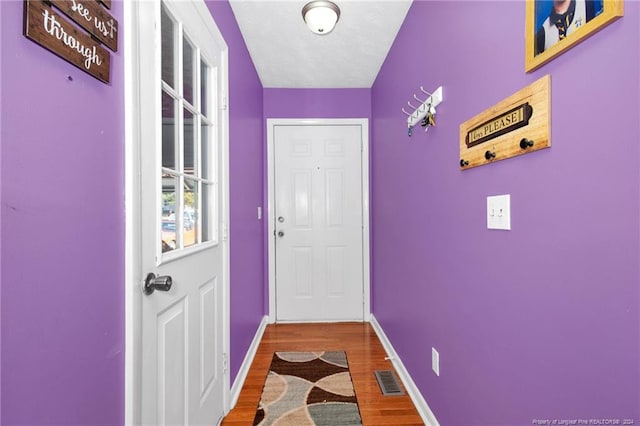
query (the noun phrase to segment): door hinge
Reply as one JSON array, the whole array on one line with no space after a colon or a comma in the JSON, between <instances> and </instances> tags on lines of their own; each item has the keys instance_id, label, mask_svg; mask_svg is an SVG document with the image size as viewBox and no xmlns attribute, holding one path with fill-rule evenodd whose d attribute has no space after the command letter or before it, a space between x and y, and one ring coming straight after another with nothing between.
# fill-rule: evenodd
<instances>
[{"instance_id":1,"label":"door hinge","mask_svg":"<svg viewBox=\"0 0 640 426\"><path fill-rule=\"evenodd\" d=\"M222 239L223 241L227 241L229 236L229 233L228 226L225 222L222 226Z\"/></svg>"},{"instance_id":2,"label":"door hinge","mask_svg":"<svg viewBox=\"0 0 640 426\"><path fill-rule=\"evenodd\" d=\"M223 353L223 373L227 373L228 371L228 365L229 363L228 358L228 354L227 353Z\"/></svg>"},{"instance_id":3,"label":"door hinge","mask_svg":"<svg viewBox=\"0 0 640 426\"><path fill-rule=\"evenodd\" d=\"M221 109L223 110L227 110L228 106L227 96L222 96Z\"/></svg>"}]
</instances>

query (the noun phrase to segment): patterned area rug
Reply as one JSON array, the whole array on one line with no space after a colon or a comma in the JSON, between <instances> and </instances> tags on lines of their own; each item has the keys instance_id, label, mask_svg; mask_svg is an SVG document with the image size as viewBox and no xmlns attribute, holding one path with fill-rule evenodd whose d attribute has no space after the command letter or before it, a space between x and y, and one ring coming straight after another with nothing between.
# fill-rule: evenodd
<instances>
[{"instance_id":1,"label":"patterned area rug","mask_svg":"<svg viewBox=\"0 0 640 426\"><path fill-rule=\"evenodd\" d=\"M352 383L345 352L275 352L253 424L263 426L335 426L362 425L356 397Z\"/></svg>"}]
</instances>

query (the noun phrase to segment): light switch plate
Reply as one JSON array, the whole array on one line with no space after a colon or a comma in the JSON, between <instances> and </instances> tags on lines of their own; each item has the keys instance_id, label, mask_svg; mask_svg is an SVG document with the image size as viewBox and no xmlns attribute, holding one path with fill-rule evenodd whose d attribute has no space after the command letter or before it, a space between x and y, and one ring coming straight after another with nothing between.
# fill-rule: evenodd
<instances>
[{"instance_id":1,"label":"light switch plate","mask_svg":"<svg viewBox=\"0 0 640 426\"><path fill-rule=\"evenodd\" d=\"M487 229L511 230L510 211L510 194L504 194L506 195L490 196L487 197Z\"/></svg>"},{"instance_id":2,"label":"light switch plate","mask_svg":"<svg viewBox=\"0 0 640 426\"><path fill-rule=\"evenodd\" d=\"M439 376L439 355L438 351L434 348L432 346L432 369L437 376Z\"/></svg>"}]
</instances>

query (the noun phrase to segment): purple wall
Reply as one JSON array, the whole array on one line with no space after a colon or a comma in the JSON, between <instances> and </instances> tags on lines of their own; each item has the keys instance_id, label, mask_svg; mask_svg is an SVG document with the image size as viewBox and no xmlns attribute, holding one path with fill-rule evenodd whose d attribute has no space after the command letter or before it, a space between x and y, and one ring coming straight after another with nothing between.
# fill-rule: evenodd
<instances>
[{"instance_id":1,"label":"purple wall","mask_svg":"<svg viewBox=\"0 0 640 426\"><path fill-rule=\"evenodd\" d=\"M369 89L290 89L264 88L264 118L371 118L371 93Z\"/></svg>"},{"instance_id":2,"label":"purple wall","mask_svg":"<svg viewBox=\"0 0 640 426\"><path fill-rule=\"evenodd\" d=\"M93 424L123 424L124 416L124 195L123 62L121 52L111 55L111 84L105 85L22 36L23 1L2 2L2 15L0 23L2 108L1 151L1 240L4 248L1 259L2 323L2 425ZM111 13L122 23L122 4L114 1Z\"/></svg>"},{"instance_id":3,"label":"purple wall","mask_svg":"<svg viewBox=\"0 0 640 426\"><path fill-rule=\"evenodd\" d=\"M532 74L525 74L523 36L524 2L415 2L372 89L373 141L373 310L442 425L532 424L533 419L633 419L640 422L639 403L639 194L640 190L639 157L639 3L625 1L625 17ZM549 72L552 76L552 148L463 172L459 171L459 124ZM438 109L437 126L426 135L419 129L410 140L407 136L405 118L399 110L422 85L431 90L442 84L445 100ZM486 195L511 194L513 228L510 232L486 230ZM441 374L438 378L430 369L431 346L440 352ZM438 40L421 49L415 40L424 40L424 28Z\"/></svg>"},{"instance_id":4,"label":"purple wall","mask_svg":"<svg viewBox=\"0 0 640 426\"><path fill-rule=\"evenodd\" d=\"M2 62L1 49L0 52L0 426L2 423L2 337L2 279L2 237L1 239L2 231L2 205L1 201L3 200L2 195L2 178L1 180L2 172L2 139L3 135L2 128L2 118L3 120L2 112L3 108L2 87ZM2 2L0 2L0 23L3 23L3 9ZM2 48L2 34L0 29L0 48Z\"/></svg>"},{"instance_id":5,"label":"purple wall","mask_svg":"<svg viewBox=\"0 0 640 426\"><path fill-rule=\"evenodd\" d=\"M264 295L265 279L263 271L264 255L263 244L264 238L262 221L257 219L257 206L263 206L263 124L262 87L228 1L208 1L208 6L229 48L229 116L230 184L231 284L231 352L230 357L232 382L236 375L264 314Z\"/></svg>"}]
</instances>

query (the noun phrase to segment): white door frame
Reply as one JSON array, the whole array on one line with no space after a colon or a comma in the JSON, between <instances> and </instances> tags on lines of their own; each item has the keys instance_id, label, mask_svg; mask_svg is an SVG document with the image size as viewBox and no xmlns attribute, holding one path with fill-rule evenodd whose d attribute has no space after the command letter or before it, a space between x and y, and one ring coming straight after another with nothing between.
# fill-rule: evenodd
<instances>
[{"instance_id":1,"label":"white door frame","mask_svg":"<svg viewBox=\"0 0 640 426\"><path fill-rule=\"evenodd\" d=\"M273 324L276 320L276 289L275 246L275 181L274 177L275 171L274 147L275 139L274 134L275 126L281 125L298 126L313 126L322 125L329 126L352 125L360 125L362 130L362 150L361 154L362 168L362 204L363 226L362 231L363 241L363 321L368 322L371 316L370 297L370 246L369 177L369 120L365 118L343 119L284 119L268 118L267 123L267 165L268 187L267 211L268 229L268 244L269 308L268 321Z\"/></svg>"},{"instance_id":2,"label":"white door frame","mask_svg":"<svg viewBox=\"0 0 640 426\"><path fill-rule=\"evenodd\" d=\"M144 28L140 18L140 1L123 1L124 36L123 41L124 74L125 136L125 325L125 425L137 425L141 423L141 398L142 380L141 376L142 300L142 285L143 281L141 252L142 242L140 230L141 197L140 178L142 157L140 131L141 116L140 71L138 59L140 58L139 31L149 31L153 32L153 28ZM230 348L230 302L229 293L230 271L229 249L231 236L229 230L229 184L228 113L224 113L219 123L220 131L222 176L224 180L220 186L220 197L222 216L220 220L227 238L221 236L220 241L223 251L223 272L224 278L222 283L223 303L223 350L225 357L223 403L225 416L229 411L230 397L230 371L228 363L228 356ZM228 49L220 32L216 27L216 32L226 49L222 53L223 68L220 72L223 83L224 93L219 94L223 108L227 110L228 70ZM203 0L190 0L203 18L211 14Z\"/></svg>"}]
</instances>

